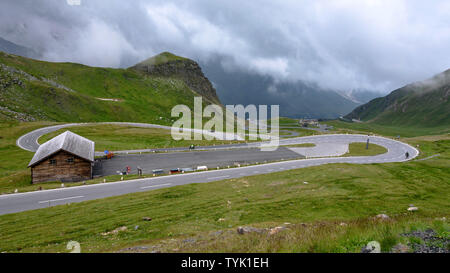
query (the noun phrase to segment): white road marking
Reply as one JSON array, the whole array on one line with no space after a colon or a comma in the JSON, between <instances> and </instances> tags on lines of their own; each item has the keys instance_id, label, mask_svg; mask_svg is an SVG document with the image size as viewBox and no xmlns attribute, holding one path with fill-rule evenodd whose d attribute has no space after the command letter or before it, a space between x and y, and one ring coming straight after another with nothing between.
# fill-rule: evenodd
<instances>
[{"instance_id":1,"label":"white road marking","mask_svg":"<svg viewBox=\"0 0 450 273\"><path fill-rule=\"evenodd\" d=\"M165 184L161 184L149 186L143 187L141 187L141 189L145 189L159 187L172 185L171 183L167 183Z\"/></svg>"},{"instance_id":2,"label":"white road marking","mask_svg":"<svg viewBox=\"0 0 450 273\"><path fill-rule=\"evenodd\" d=\"M57 199L42 201L38 202L39 204L52 202L61 201L69 200L74 199L82 198L85 196L76 196L74 197L69 197L65 198Z\"/></svg>"},{"instance_id":3,"label":"white road marking","mask_svg":"<svg viewBox=\"0 0 450 273\"><path fill-rule=\"evenodd\" d=\"M226 176L221 176L215 177L207 178L207 180L213 180L218 179L227 178L230 176L228 175Z\"/></svg>"}]
</instances>

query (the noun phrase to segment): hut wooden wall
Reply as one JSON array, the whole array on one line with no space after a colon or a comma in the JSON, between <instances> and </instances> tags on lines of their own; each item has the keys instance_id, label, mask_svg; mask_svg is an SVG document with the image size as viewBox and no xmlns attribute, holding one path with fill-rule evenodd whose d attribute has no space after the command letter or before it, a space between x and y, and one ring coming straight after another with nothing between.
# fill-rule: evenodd
<instances>
[{"instance_id":1,"label":"hut wooden wall","mask_svg":"<svg viewBox=\"0 0 450 273\"><path fill-rule=\"evenodd\" d=\"M31 168L32 184L52 181L71 182L75 182L79 181L88 180L92 178L92 167L91 162L88 161L63 151L59 151L61 152L55 154ZM56 165L51 165L49 160L56 160ZM75 162L71 163L66 160L73 157L74 161Z\"/></svg>"}]
</instances>

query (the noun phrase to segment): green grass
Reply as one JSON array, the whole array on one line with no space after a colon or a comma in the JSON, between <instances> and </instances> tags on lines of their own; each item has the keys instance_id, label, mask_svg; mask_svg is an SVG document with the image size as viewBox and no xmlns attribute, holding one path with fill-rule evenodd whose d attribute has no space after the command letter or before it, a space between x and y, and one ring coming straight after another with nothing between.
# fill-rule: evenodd
<instances>
[{"instance_id":1,"label":"green grass","mask_svg":"<svg viewBox=\"0 0 450 273\"><path fill-rule=\"evenodd\" d=\"M404 126L390 126L382 125L371 123L362 123L348 122L337 120L323 122L334 127L334 132L339 133L374 133L387 136L391 136L410 137L430 135L435 135L450 134L450 126L444 126L429 128L418 127Z\"/></svg>"},{"instance_id":2,"label":"green grass","mask_svg":"<svg viewBox=\"0 0 450 273\"><path fill-rule=\"evenodd\" d=\"M290 148L305 147L315 147L316 145L312 143L303 143L305 144L300 144L288 145L282 146L285 147Z\"/></svg>"},{"instance_id":3,"label":"green grass","mask_svg":"<svg viewBox=\"0 0 450 273\"><path fill-rule=\"evenodd\" d=\"M386 153L389 151L386 148L376 144L370 143L368 149L366 149L366 143L350 143L349 146L349 152L343 156L373 156Z\"/></svg>"},{"instance_id":4,"label":"green grass","mask_svg":"<svg viewBox=\"0 0 450 273\"><path fill-rule=\"evenodd\" d=\"M56 124L49 122L22 123L12 122L9 123L0 123L0 193L5 192L10 192L17 188L27 187L31 185L30 171L27 167L29 162L33 157L33 153L21 149L15 144L18 137L33 130L43 127Z\"/></svg>"},{"instance_id":5,"label":"green grass","mask_svg":"<svg viewBox=\"0 0 450 273\"><path fill-rule=\"evenodd\" d=\"M298 119L294 119L285 117L279 117L279 125L282 126L296 125L299 126Z\"/></svg>"},{"instance_id":6,"label":"green grass","mask_svg":"<svg viewBox=\"0 0 450 273\"><path fill-rule=\"evenodd\" d=\"M288 135L288 133L284 133L283 131L285 130L294 132L298 132L300 134L297 136L293 136L296 137L303 136L320 135L324 133L312 130L306 129L300 127L298 128L294 128L282 129L281 127L280 131L280 135Z\"/></svg>"},{"instance_id":7,"label":"green grass","mask_svg":"<svg viewBox=\"0 0 450 273\"><path fill-rule=\"evenodd\" d=\"M63 129L44 135L39 139L39 143L43 143L60 134L68 130L94 141L96 144L96 151L103 151L108 150L112 151L142 149L164 148L179 147L188 147L192 144L199 146L214 145L238 143L242 143L242 141L237 141L215 140L211 141L203 140L183 140L177 141L172 138L170 130L155 128L145 128L129 126L115 125L93 125L91 126L80 126Z\"/></svg>"},{"instance_id":8,"label":"green grass","mask_svg":"<svg viewBox=\"0 0 450 273\"><path fill-rule=\"evenodd\" d=\"M288 228L274 235L268 235L268 232L254 233L239 235L235 229L227 229L222 232L204 232L188 238L172 238L140 245L152 250L157 250L161 252L185 252L190 253L201 252L265 252L299 252L322 253L359 253L368 242L375 241L380 243L382 252L390 252L393 246L399 243L406 244L415 240L400 236L411 231L431 229L446 234L442 237L448 239L449 222L413 215L393 217L387 221L376 220L371 217L348 221L320 221L313 223L282 224ZM268 223L260 227L273 228L273 224ZM128 252L138 252L135 250L128 250Z\"/></svg>"},{"instance_id":9,"label":"green grass","mask_svg":"<svg viewBox=\"0 0 450 273\"><path fill-rule=\"evenodd\" d=\"M450 139L436 137L432 141L416 138L409 142L414 145L419 144L424 155L441 153L440 157L422 161L412 161L405 163L371 164L366 165L334 164L203 184L194 184L165 189L133 194L15 214L0 216L0 251L44 252L65 251L65 246L70 239L80 242L84 252L113 251L130 246L155 243L174 238L184 238L220 230L233 229L241 225L262 226L274 226L288 222L296 224L304 223L315 225L325 222L355 222L383 213L399 219L399 224L389 230L384 226L356 225L352 231L336 233L333 228L323 236L311 236L310 244L303 244L298 234L287 240L272 241L266 238L251 237L245 239L233 249L237 251L329 251L342 252L358 250L370 240L379 239L391 244L399 230L414 225L430 224L431 219L449 215L450 175L448 164L450 157ZM231 244L217 238L217 243L203 251L230 251ZM122 226L128 226L128 231L111 236L104 236L100 234ZM410 203L419 207L419 211L413 214L406 211ZM142 221L142 217L152 217L152 222ZM137 224L139 229L133 230ZM297 245L294 240L299 240Z\"/></svg>"}]
</instances>

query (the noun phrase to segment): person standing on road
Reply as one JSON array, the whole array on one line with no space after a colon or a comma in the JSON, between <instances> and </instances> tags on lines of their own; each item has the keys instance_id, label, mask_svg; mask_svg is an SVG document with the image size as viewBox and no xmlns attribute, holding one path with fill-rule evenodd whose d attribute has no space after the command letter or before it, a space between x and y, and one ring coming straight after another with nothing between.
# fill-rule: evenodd
<instances>
[{"instance_id":1,"label":"person standing on road","mask_svg":"<svg viewBox=\"0 0 450 273\"><path fill-rule=\"evenodd\" d=\"M405 155L406 159L410 158L409 157L409 152L406 152Z\"/></svg>"}]
</instances>

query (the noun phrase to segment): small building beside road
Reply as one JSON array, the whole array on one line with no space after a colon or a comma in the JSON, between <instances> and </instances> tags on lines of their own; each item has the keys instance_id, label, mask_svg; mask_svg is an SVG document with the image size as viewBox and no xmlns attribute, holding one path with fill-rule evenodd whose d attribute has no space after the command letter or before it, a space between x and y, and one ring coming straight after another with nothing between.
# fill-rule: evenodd
<instances>
[{"instance_id":1,"label":"small building beside road","mask_svg":"<svg viewBox=\"0 0 450 273\"><path fill-rule=\"evenodd\" d=\"M299 123L302 127L317 126L319 125L319 123L317 119L301 119L300 118Z\"/></svg>"},{"instance_id":2,"label":"small building beside road","mask_svg":"<svg viewBox=\"0 0 450 273\"><path fill-rule=\"evenodd\" d=\"M95 142L68 131L66 131L43 144L39 147L28 166L31 170L31 176L33 184L52 181L69 182L74 182L92 179L95 150Z\"/></svg>"}]
</instances>

